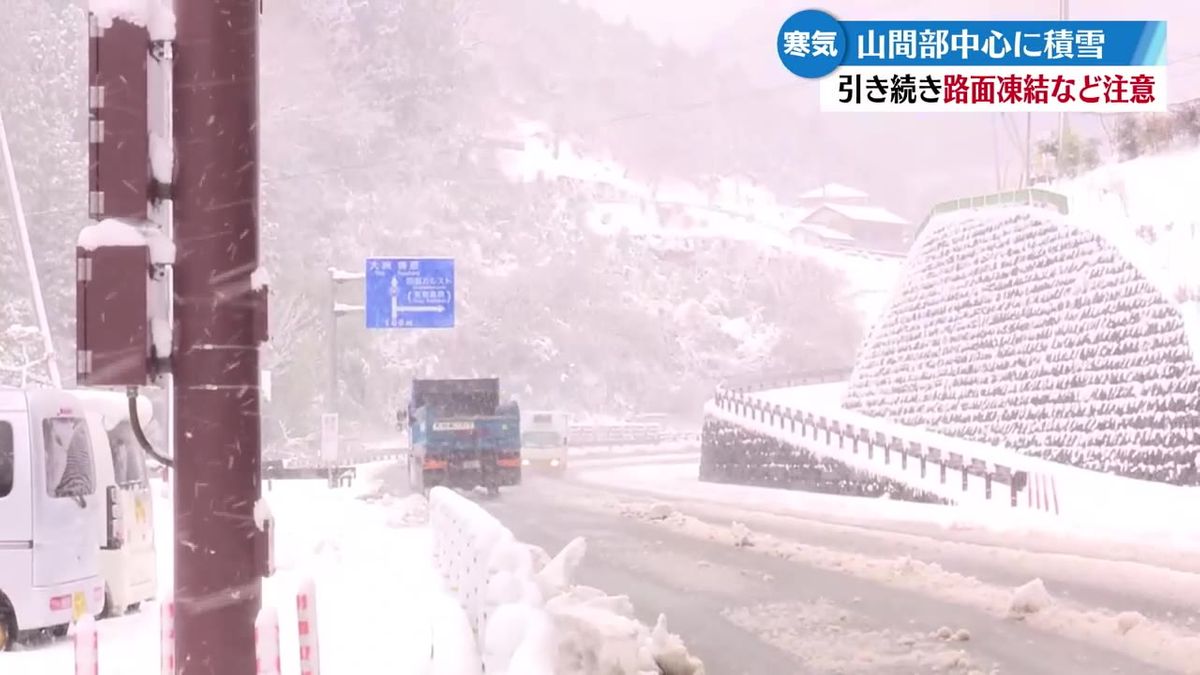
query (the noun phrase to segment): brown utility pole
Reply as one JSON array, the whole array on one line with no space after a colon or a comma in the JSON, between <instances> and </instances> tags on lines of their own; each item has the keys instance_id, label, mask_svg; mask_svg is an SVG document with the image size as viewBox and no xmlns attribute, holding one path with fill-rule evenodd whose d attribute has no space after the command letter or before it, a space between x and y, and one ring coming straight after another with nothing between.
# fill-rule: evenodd
<instances>
[{"instance_id":1,"label":"brown utility pole","mask_svg":"<svg viewBox=\"0 0 1200 675\"><path fill-rule=\"evenodd\" d=\"M176 260L174 270L175 347L172 365L176 383L175 532L176 667L178 675L255 675L254 624L261 603L262 539L253 515L260 490L261 437L258 346L265 337L265 292L253 290L252 277L258 265L259 146L258 137L258 48L259 0L187 0L176 3L177 21L174 73L174 121L176 169L173 185Z\"/></svg>"}]
</instances>

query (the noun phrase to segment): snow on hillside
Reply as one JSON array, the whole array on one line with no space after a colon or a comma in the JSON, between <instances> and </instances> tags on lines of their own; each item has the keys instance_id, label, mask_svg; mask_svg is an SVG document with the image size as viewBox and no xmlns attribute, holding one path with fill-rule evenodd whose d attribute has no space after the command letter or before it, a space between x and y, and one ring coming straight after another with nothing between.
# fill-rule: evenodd
<instances>
[{"instance_id":1,"label":"snow on hillside","mask_svg":"<svg viewBox=\"0 0 1200 675\"><path fill-rule=\"evenodd\" d=\"M538 137L544 134L524 138L523 150L504 150L499 153L501 169L510 180L521 182L533 182L540 178L548 179L567 178L609 186L628 196L649 197L652 193L647 187L626 177L627 171L615 162L592 158L576 151L567 143L560 143L556 153L553 143Z\"/></svg>"},{"instance_id":2,"label":"snow on hillside","mask_svg":"<svg viewBox=\"0 0 1200 675\"><path fill-rule=\"evenodd\" d=\"M1200 376L1177 310L1107 239L1063 222L1056 214L1042 209L1013 207L949 213L927 227L911 253L909 267L896 298L860 350L844 406L864 413L974 441L1016 449L1052 460L1141 479L1195 485L1200 478L1195 466L1197 419L1193 406L1200 389Z\"/></svg>"},{"instance_id":3,"label":"snow on hillside","mask_svg":"<svg viewBox=\"0 0 1200 675\"><path fill-rule=\"evenodd\" d=\"M1200 289L1200 266L1195 264L1200 255L1200 217L1189 177L1200 173L1200 149L1138 158L1131 161L1107 165L1076 179L1050 187L1069 196L1073 223L1095 230L1121 247L1123 252L1157 282L1171 284L1169 296L1174 298L1179 285Z\"/></svg>"},{"instance_id":4,"label":"snow on hillside","mask_svg":"<svg viewBox=\"0 0 1200 675\"><path fill-rule=\"evenodd\" d=\"M1190 177L1200 173L1200 148L1142 157L1130 161L1103 166L1081 177L1050 186L1069 197L1072 224L1095 232L1113 243L1168 299L1179 303L1194 355L1200 361L1200 211L1196 207Z\"/></svg>"},{"instance_id":5,"label":"snow on hillside","mask_svg":"<svg viewBox=\"0 0 1200 675\"><path fill-rule=\"evenodd\" d=\"M628 172L616 162L593 158L563 142L554 150L550 129L535 122L518 123L517 133L522 136L523 150L507 149L499 152L502 170L513 181L570 179L602 186L603 198L596 201L585 223L594 232L608 236L627 235L646 241L651 247L669 250L689 250L689 242L714 239L744 242L817 260L846 276L850 294L861 316L869 322L878 315L899 277L903 260L847 250L836 250L796 240L787 235L802 211L782 205L771 192L739 176L720 177L711 192L684 180L670 179L651 187L628 177Z\"/></svg>"},{"instance_id":6,"label":"snow on hillside","mask_svg":"<svg viewBox=\"0 0 1200 675\"><path fill-rule=\"evenodd\" d=\"M562 143L557 152L552 149L548 132L541 126L530 123L517 127L524 132L523 150L503 150L499 153L504 173L512 180L573 179L606 187L605 198L595 202L585 223L593 232L614 237L625 234L643 241L653 249L687 251L699 240L720 240L737 241L816 260L844 275L855 308L867 323L880 314L900 274L903 260L850 250L835 250L787 237L798 210L782 206L769 191L738 177L719 178L712 195L695 185L674 178L653 187L636 182L616 162L593 159Z\"/></svg>"}]
</instances>

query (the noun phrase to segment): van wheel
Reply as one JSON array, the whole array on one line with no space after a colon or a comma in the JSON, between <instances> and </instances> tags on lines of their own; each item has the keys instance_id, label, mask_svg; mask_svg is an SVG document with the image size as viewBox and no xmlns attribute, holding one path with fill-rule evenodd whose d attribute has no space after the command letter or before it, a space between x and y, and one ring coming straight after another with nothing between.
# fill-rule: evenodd
<instances>
[{"instance_id":1,"label":"van wheel","mask_svg":"<svg viewBox=\"0 0 1200 675\"><path fill-rule=\"evenodd\" d=\"M0 597L0 652L10 651L15 643L17 638L17 628L15 616L6 600Z\"/></svg>"},{"instance_id":2,"label":"van wheel","mask_svg":"<svg viewBox=\"0 0 1200 675\"><path fill-rule=\"evenodd\" d=\"M141 602L136 602L128 606L125 613L135 613L141 611Z\"/></svg>"},{"instance_id":3,"label":"van wheel","mask_svg":"<svg viewBox=\"0 0 1200 675\"><path fill-rule=\"evenodd\" d=\"M105 589L104 604L98 619L104 619L122 616L126 613L124 608L115 606L110 589L106 585Z\"/></svg>"},{"instance_id":4,"label":"van wheel","mask_svg":"<svg viewBox=\"0 0 1200 675\"><path fill-rule=\"evenodd\" d=\"M97 618L100 619L106 619L113 616L113 610L112 597L108 587L105 585L104 602L101 611Z\"/></svg>"}]
</instances>

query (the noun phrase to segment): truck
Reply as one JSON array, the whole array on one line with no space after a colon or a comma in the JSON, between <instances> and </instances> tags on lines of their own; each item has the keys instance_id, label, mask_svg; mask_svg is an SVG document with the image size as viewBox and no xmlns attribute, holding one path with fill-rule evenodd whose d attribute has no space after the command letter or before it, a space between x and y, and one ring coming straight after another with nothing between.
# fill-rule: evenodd
<instances>
[{"instance_id":1,"label":"truck","mask_svg":"<svg viewBox=\"0 0 1200 675\"><path fill-rule=\"evenodd\" d=\"M426 492L436 485L465 490L484 488L489 496L497 496L501 487L518 485L521 481L521 423L519 407L516 402L500 402L499 378L479 379L414 379L406 416L410 438L408 461L410 484Z\"/></svg>"},{"instance_id":2,"label":"truck","mask_svg":"<svg viewBox=\"0 0 1200 675\"><path fill-rule=\"evenodd\" d=\"M541 470L556 474L564 473L568 464L568 430L570 426L570 415L563 411L539 411L526 412L522 417L522 465L535 470Z\"/></svg>"}]
</instances>

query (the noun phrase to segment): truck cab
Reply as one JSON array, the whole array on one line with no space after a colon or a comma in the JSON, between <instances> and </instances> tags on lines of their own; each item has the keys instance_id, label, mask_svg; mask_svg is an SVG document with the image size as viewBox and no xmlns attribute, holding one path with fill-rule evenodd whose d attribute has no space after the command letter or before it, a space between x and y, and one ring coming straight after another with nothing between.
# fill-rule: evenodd
<instances>
[{"instance_id":1,"label":"truck cab","mask_svg":"<svg viewBox=\"0 0 1200 675\"><path fill-rule=\"evenodd\" d=\"M64 635L70 623L86 615L95 616L103 610L104 588L99 559L100 541L94 524L104 509L104 496L98 492L94 453L84 410L78 399L61 390L0 389L0 651L10 649L21 633L48 630Z\"/></svg>"},{"instance_id":2,"label":"truck cab","mask_svg":"<svg viewBox=\"0 0 1200 675\"><path fill-rule=\"evenodd\" d=\"M120 615L140 607L141 603L155 599L157 595L157 566L153 501L146 456L133 432L127 396L124 392L90 389L69 390L79 399L84 409L95 456L97 483L104 497L104 508L97 513L94 524L100 543L100 566L105 585L104 615ZM145 396L137 396L138 423L145 426L153 418L153 406Z\"/></svg>"}]
</instances>

